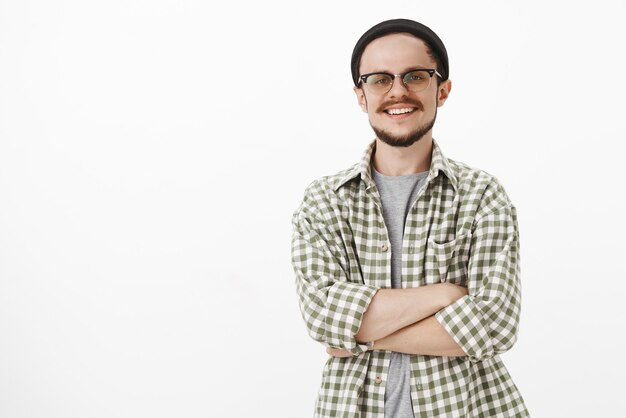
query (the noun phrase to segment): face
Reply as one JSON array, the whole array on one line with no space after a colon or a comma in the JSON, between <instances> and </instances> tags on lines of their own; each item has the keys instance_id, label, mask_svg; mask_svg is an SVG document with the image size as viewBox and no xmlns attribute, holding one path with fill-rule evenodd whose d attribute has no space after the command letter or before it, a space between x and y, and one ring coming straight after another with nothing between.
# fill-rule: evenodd
<instances>
[{"instance_id":1,"label":"face","mask_svg":"<svg viewBox=\"0 0 626 418\"><path fill-rule=\"evenodd\" d=\"M448 79L438 86L434 75L427 89L417 93L407 90L400 77L396 77L389 93L377 94L370 91L362 83L360 88L354 88L360 106L364 112L368 113L369 122L380 140L393 146L408 146L425 137L431 138L438 107L443 105L450 91L451 83ZM410 70L419 68L436 69L436 63L429 54L426 44L420 39L408 33L396 33L377 38L367 45L361 57L359 75L375 72L386 72L394 74L400 74ZM411 110L407 113L396 114L407 109Z\"/></svg>"}]
</instances>

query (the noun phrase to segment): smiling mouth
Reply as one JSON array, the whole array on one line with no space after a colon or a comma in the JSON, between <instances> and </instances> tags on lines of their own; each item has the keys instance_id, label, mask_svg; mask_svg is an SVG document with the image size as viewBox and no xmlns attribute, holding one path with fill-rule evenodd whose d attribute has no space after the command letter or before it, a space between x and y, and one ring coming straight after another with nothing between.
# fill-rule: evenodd
<instances>
[{"instance_id":1,"label":"smiling mouth","mask_svg":"<svg viewBox=\"0 0 626 418\"><path fill-rule=\"evenodd\" d=\"M406 107L408 108L388 109L384 110L384 112L390 115L399 115L408 114L413 112L417 109L412 107Z\"/></svg>"}]
</instances>

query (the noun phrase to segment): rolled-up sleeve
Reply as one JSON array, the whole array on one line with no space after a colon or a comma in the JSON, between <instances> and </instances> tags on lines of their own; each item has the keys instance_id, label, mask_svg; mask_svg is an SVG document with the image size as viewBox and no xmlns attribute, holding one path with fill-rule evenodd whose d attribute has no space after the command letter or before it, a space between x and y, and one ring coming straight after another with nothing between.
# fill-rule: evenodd
<instances>
[{"instance_id":1,"label":"rolled-up sleeve","mask_svg":"<svg viewBox=\"0 0 626 418\"><path fill-rule=\"evenodd\" d=\"M468 356L471 361L481 361L508 350L512 347L517 338L521 306L521 294L519 252L519 238L516 209L508 201L506 204L477 219L473 228L468 267L468 295L441 310L436 314L436 318Z\"/></svg>"},{"instance_id":2,"label":"rolled-up sleeve","mask_svg":"<svg viewBox=\"0 0 626 418\"><path fill-rule=\"evenodd\" d=\"M328 225L328 221L320 219L325 209L315 205L316 199L307 198L308 189L302 204L294 213L292 219L293 232L292 239L292 263L295 274L297 292L299 300L299 308L309 334L313 339L329 347L342 348L351 352L355 355L367 350L367 345L356 342L355 335L360 328L362 317L378 288L359 282L350 281L350 276L346 269L349 264L348 256L336 242L336 228Z\"/></svg>"}]
</instances>

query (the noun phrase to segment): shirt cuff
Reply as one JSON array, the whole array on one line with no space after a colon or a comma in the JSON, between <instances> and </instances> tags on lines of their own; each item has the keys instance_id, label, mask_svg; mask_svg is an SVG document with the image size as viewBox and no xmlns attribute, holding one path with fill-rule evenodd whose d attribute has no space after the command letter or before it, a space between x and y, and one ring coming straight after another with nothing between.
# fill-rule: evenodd
<instances>
[{"instance_id":1,"label":"shirt cuff","mask_svg":"<svg viewBox=\"0 0 626 418\"><path fill-rule=\"evenodd\" d=\"M491 340L489 336L489 329L484 324L482 311L471 295L466 295L436 313L435 317L438 321L467 355L470 361L475 362L481 361L489 357L493 354L493 348Z\"/></svg>"},{"instance_id":2,"label":"shirt cuff","mask_svg":"<svg viewBox=\"0 0 626 418\"><path fill-rule=\"evenodd\" d=\"M331 286L328 293L327 306L329 312L326 318L327 322L326 329L328 333L327 340L331 346L344 348L356 355L368 350L368 347L366 343L361 344L356 341L355 336L359 330L361 325L363 314L367 309L373 297L379 289L373 286L350 282L340 281Z\"/></svg>"}]
</instances>

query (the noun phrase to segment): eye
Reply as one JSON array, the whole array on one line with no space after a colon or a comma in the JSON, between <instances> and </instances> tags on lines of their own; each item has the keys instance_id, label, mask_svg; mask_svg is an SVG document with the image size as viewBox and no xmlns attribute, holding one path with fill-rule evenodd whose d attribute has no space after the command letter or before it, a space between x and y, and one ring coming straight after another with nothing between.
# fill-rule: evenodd
<instances>
[{"instance_id":1,"label":"eye","mask_svg":"<svg viewBox=\"0 0 626 418\"><path fill-rule=\"evenodd\" d=\"M410 72L405 75L404 80L405 84L413 89L420 88L420 89L429 84L430 80L430 75L427 71L421 70L416 70L411 72Z\"/></svg>"},{"instance_id":2,"label":"eye","mask_svg":"<svg viewBox=\"0 0 626 418\"><path fill-rule=\"evenodd\" d=\"M409 73L407 76L408 81L419 81L424 79L425 78L423 74L420 72L412 72L414 73Z\"/></svg>"},{"instance_id":3,"label":"eye","mask_svg":"<svg viewBox=\"0 0 626 418\"><path fill-rule=\"evenodd\" d=\"M386 86L388 85L390 81L389 76L388 76L384 74L374 74L370 76L369 76L367 80L367 83L371 85L378 86Z\"/></svg>"}]
</instances>

